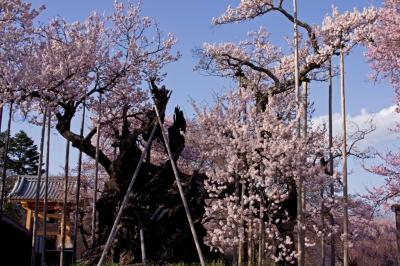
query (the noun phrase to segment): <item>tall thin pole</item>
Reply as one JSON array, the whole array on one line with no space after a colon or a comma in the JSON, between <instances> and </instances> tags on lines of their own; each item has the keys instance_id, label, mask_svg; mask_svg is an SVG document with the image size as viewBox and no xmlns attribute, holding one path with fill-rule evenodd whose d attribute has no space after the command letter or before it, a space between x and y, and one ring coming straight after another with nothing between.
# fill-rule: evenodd
<instances>
[{"instance_id":1,"label":"tall thin pole","mask_svg":"<svg viewBox=\"0 0 400 266\"><path fill-rule=\"evenodd\" d=\"M50 153L51 123L51 111L52 110L48 109L47 130L47 134L46 155L46 160L45 181L45 192L44 199L43 220L43 239L44 239L42 247L42 253L41 266L45 266L46 256L46 248L47 226L47 220L48 198L48 190L49 168Z\"/></svg>"},{"instance_id":2,"label":"tall thin pole","mask_svg":"<svg viewBox=\"0 0 400 266\"><path fill-rule=\"evenodd\" d=\"M3 111L3 106L0 106L0 131L1 133L2 125Z\"/></svg>"},{"instance_id":3,"label":"tall thin pole","mask_svg":"<svg viewBox=\"0 0 400 266\"><path fill-rule=\"evenodd\" d=\"M259 229L259 236L258 257L257 265L260 266L264 265L263 264L264 257L265 243L265 233L264 214L264 202L260 200L259 220L260 218Z\"/></svg>"},{"instance_id":4,"label":"tall thin pole","mask_svg":"<svg viewBox=\"0 0 400 266\"><path fill-rule=\"evenodd\" d=\"M74 225L73 246L73 260L75 263L77 256L77 250L78 222L80 206L80 191L81 183L82 161L82 152L83 151L79 150L78 160L77 179L77 183L75 197L75 206L74 221ZM84 100L83 106L81 124L80 132L80 136L83 137L84 132L85 114L86 105Z\"/></svg>"},{"instance_id":5,"label":"tall thin pole","mask_svg":"<svg viewBox=\"0 0 400 266\"><path fill-rule=\"evenodd\" d=\"M348 266L349 262L349 255L348 234L349 225L348 216L348 189L347 166L347 150L346 137L347 139L346 130L346 117L345 100L345 96L344 63L344 54L343 47L341 47L340 52L340 66L341 98L342 123L342 163L343 185L344 211L344 220L343 243L344 249L343 262L344 266Z\"/></svg>"},{"instance_id":6,"label":"tall thin pole","mask_svg":"<svg viewBox=\"0 0 400 266\"><path fill-rule=\"evenodd\" d=\"M60 266L64 266L65 264L65 248L66 230L67 210L68 196L68 192L69 172L69 157L70 147L70 143L67 139L66 145L65 162L65 167L64 188L63 209L62 213L61 230L61 241L60 262Z\"/></svg>"},{"instance_id":7,"label":"tall thin pole","mask_svg":"<svg viewBox=\"0 0 400 266\"><path fill-rule=\"evenodd\" d=\"M329 134L329 172L330 176L333 176L334 167L333 162L333 155L332 151L333 143L333 101L332 92L333 88L332 75L332 62L330 57L329 62L328 75L329 85L328 89L329 99L328 98L329 103L328 118L329 130L328 128ZM335 266L336 262L335 237L335 235L332 231L331 236L331 259L330 257L331 266ZM330 187L330 195L332 199L335 194L334 185L332 181ZM333 214L330 214L330 223L332 229L335 225Z\"/></svg>"},{"instance_id":8,"label":"tall thin pole","mask_svg":"<svg viewBox=\"0 0 400 266\"><path fill-rule=\"evenodd\" d=\"M12 120L13 104L11 103L10 105L9 112L6 137L4 148L3 151L3 159L2 180L1 192L0 205L0 214L3 214L5 198L5 189L7 173L8 154L10 138L11 124Z\"/></svg>"},{"instance_id":9,"label":"tall thin pole","mask_svg":"<svg viewBox=\"0 0 400 266\"><path fill-rule=\"evenodd\" d=\"M205 266L205 262L202 253L200 245L191 216L189 209L183 190L180 180L179 174L171 151L169 143L168 138L165 132L159 111L155 103L155 99L153 97L154 104L154 108L156 112L158 121L165 144L168 154L170 161L175 177L176 182L186 214L197 251L199 258L201 266Z\"/></svg>"},{"instance_id":10,"label":"tall thin pole","mask_svg":"<svg viewBox=\"0 0 400 266\"><path fill-rule=\"evenodd\" d=\"M147 262L145 248L144 231L144 230L141 226L140 231L140 237L141 247L142 263L143 266L147 266Z\"/></svg>"},{"instance_id":11,"label":"tall thin pole","mask_svg":"<svg viewBox=\"0 0 400 266\"><path fill-rule=\"evenodd\" d=\"M303 116L304 114L303 121L303 137L307 139L308 129L308 81L304 82L303 97L302 99L303 103ZM304 213L306 210L306 187L303 183L302 188L302 200L301 198L302 204L302 208L303 216L304 218ZM304 184L304 179L303 182Z\"/></svg>"},{"instance_id":12,"label":"tall thin pole","mask_svg":"<svg viewBox=\"0 0 400 266\"><path fill-rule=\"evenodd\" d=\"M95 175L93 193L93 199L92 220L91 236L92 244L91 242L93 248L95 245L96 222L97 214L96 210L97 194L98 181L99 165L100 136L101 134L101 108L102 96L101 92L99 96L98 109L98 119L97 130L96 145L95 166Z\"/></svg>"},{"instance_id":13,"label":"tall thin pole","mask_svg":"<svg viewBox=\"0 0 400 266\"><path fill-rule=\"evenodd\" d=\"M46 125L47 113L47 109L43 111L42 126L41 133L40 146L40 150L38 167L37 174L37 180L35 198L35 202L34 221L33 225L32 242L31 261L31 265L34 266L36 262L36 255L37 235L37 231L39 223L38 219L39 213L38 215L39 209L39 199L41 187L42 168L43 158L44 142Z\"/></svg>"},{"instance_id":14,"label":"tall thin pole","mask_svg":"<svg viewBox=\"0 0 400 266\"><path fill-rule=\"evenodd\" d=\"M303 220L302 197L303 187L303 183L302 176L299 175L297 185L297 226L298 232L297 237L298 259L298 265L304 266L304 262L305 256L303 231L302 227L304 222ZM300 105L299 72L299 64L298 60L299 46L298 25L297 14L297 0L293 0L293 6L294 28L294 41L295 39L294 55L295 67L294 65L295 75L295 88L297 107L297 111L299 112L301 108ZM300 137L300 117L298 121L299 122L297 133L298 137Z\"/></svg>"},{"instance_id":15,"label":"tall thin pole","mask_svg":"<svg viewBox=\"0 0 400 266\"><path fill-rule=\"evenodd\" d=\"M400 205L398 204L396 204L391 206L392 212L393 210L395 214L396 228L396 234L397 252L397 265L400 265Z\"/></svg>"}]
</instances>

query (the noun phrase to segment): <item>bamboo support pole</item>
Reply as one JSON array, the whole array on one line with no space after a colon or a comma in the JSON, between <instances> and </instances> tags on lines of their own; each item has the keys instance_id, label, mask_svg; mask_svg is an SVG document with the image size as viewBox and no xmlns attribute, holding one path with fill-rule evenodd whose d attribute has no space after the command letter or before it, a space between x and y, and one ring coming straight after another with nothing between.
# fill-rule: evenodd
<instances>
[{"instance_id":1,"label":"bamboo support pole","mask_svg":"<svg viewBox=\"0 0 400 266\"><path fill-rule=\"evenodd\" d=\"M264 202L261 201L260 204L260 208L259 217L260 221L259 226L259 239L258 254L257 265L259 266L263 266L264 259L265 241L265 233L264 214Z\"/></svg>"},{"instance_id":2,"label":"bamboo support pole","mask_svg":"<svg viewBox=\"0 0 400 266\"><path fill-rule=\"evenodd\" d=\"M77 258L77 246L78 226L78 222L80 206L80 193L81 183L82 161L82 152L80 149L79 152L78 159L77 180L75 196L75 206L74 219L73 250L73 262L75 262ZM80 136L83 137L84 131L85 117L86 105L84 100L83 106L81 123L80 128Z\"/></svg>"},{"instance_id":3,"label":"bamboo support pole","mask_svg":"<svg viewBox=\"0 0 400 266\"><path fill-rule=\"evenodd\" d=\"M45 178L44 199L43 220L43 237L44 241L42 247L42 251L41 266L45 266L46 256L46 249L47 227L47 220L48 198L48 190L49 168L50 154L51 124L51 111L52 110L48 109L47 128L47 133L46 154L46 163Z\"/></svg>"},{"instance_id":4,"label":"bamboo support pole","mask_svg":"<svg viewBox=\"0 0 400 266\"><path fill-rule=\"evenodd\" d=\"M303 219L302 201L303 183L302 176L298 177L297 186L298 195L297 196L297 228L298 230L297 237L298 265L304 266L305 252L304 238L303 231L302 227L304 222ZM301 108L300 106L299 69L298 55L299 51L299 44L297 12L297 0L293 0L293 6L294 28L294 38L295 42L294 53L294 61L295 67L294 65L295 73L295 88L297 107L297 111L299 112ZM298 130L297 131L298 137L300 137L300 117L299 120Z\"/></svg>"},{"instance_id":5,"label":"bamboo support pole","mask_svg":"<svg viewBox=\"0 0 400 266\"><path fill-rule=\"evenodd\" d=\"M95 166L95 176L94 180L93 197L92 221L91 232L91 243L93 248L95 246L96 238L95 233L96 235L97 214L96 210L97 194L98 185L99 165L100 136L101 134L101 109L102 99L102 95L101 92L99 96L98 109L98 118L96 142Z\"/></svg>"},{"instance_id":6,"label":"bamboo support pole","mask_svg":"<svg viewBox=\"0 0 400 266\"><path fill-rule=\"evenodd\" d=\"M37 180L35 196L34 220L33 224L32 239L31 261L31 265L34 266L36 263L36 256L37 238L37 234L39 222L39 200L41 187L42 167L43 158L44 142L46 125L47 113L47 109L45 109L43 115L42 122L41 137L40 142L39 159L37 173Z\"/></svg>"},{"instance_id":7,"label":"bamboo support pole","mask_svg":"<svg viewBox=\"0 0 400 266\"><path fill-rule=\"evenodd\" d=\"M328 107L328 121L329 155L329 175L333 176L334 167L333 160L333 155L332 151L333 143L333 99L332 92L333 88L332 73L332 62L329 58L328 73L328 102L329 100ZM335 238L335 233L331 233L330 242L330 265L335 266L336 262ZM330 196L333 198L335 195L334 185L332 182L330 185ZM334 218L332 214L330 214L330 226L333 228L335 224Z\"/></svg>"},{"instance_id":8,"label":"bamboo support pole","mask_svg":"<svg viewBox=\"0 0 400 266\"><path fill-rule=\"evenodd\" d=\"M8 153L9 148L10 136L12 117L13 103L10 104L7 126L7 130L4 148L3 151L3 158L2 179L1 193L0 202L0 214L3 214L5 199L5 190L7 174Z\"/></svg>"},{"instance_id":9,"label":"bamboo support pole","mask_svg":"<svg viewBox=\"0 0 400 266\"><path fill-rule=\"evenodd\" d=\"M141 248L142 264L143 266L147 266L147 262L145 248L144 231L144 229L142 228L140 228L140 236Z\"/></svg>"},{"instance_id":10,"label":"bamboo support pole","mask_svg":"<svg viewBox=\"0 0 400 266\"><path fill-rule=\"evenodd\" d=\"M1 133L2 126L2 122L3 118L2 120L3 116L3 106L0 106L0 131Z\"/></svg>"},{"instance_id":11,"label":"bamboo support pole","mask_svg":"<svg viewBox=\"0 0 400 266\"><path fill-rule=\"evenodd\" d=\"M400 265L400 206L399 204L395 204L391 206L392 211L395 213L396 229L396 234L397 252L397 265Z\"/></svg>"},{"instance_id":12,"label":"bamboo support pole","mask_svg":"<svg viewBox=\"0 0 400 266\"><path fill-rule=\"evenodd\" d=\"M240 203L240 208L241 212L240 217L240 229L243 230L243 235L245 232L244 217L243 213L244 209L244 199L245 189L245 184L241 184ZM244 263L244 240L243 242L239 235L238 255L238 266L242 266ZM243 236L243 240L245 239L245 236Z\"/></svg>"},{"instance_id":13,"label":"bamboo support pole","mask_svg":"<svg viewBox=\"0 0 400 266\"><path fill-rule=\"evenodd\" d=\"M345 94L344 61L344 53L343 46L340 50L340 71L341 93L341 101L342 123L342 163L343 185L344 211L343 234L343 266L349 266L349 247L348 238L349 231L348 208L348 188L347 165L347 148L346 137L347 139L346 130L346 117L345 98Z\"/></svg>"},{"instance_id":14,"label":"bamboo support pole","mask_svg":"<svg viewBox=\"0 0 400 266\"><path fill-rule=\"evenodd\" d=\"M65 259L65 249L66 229L67 210L68 198L68 192L69 172L69 159L70 147L70 143L67 139L66 147L65 160L65 167L64 188L63 209L62 213L61 230L61 241L60 262L60 266L64 266L66 262Z\"/></svg>"}]
</instances>

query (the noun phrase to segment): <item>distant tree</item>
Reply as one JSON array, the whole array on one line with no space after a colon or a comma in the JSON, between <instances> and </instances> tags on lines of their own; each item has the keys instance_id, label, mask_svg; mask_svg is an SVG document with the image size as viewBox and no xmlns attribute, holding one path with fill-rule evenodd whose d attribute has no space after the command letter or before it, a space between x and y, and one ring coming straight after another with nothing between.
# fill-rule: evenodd
<instances>
[{"instance_id":1,"label":"distant tree","mask_svg":"<svg viewBox=\"0 0 400 266\"><path fill-rule=\"evenodd\" d=\"M24 131L19 131L15 136L10 139L10 144L8 154L7 167L8 171L7 175L11 175L15 174L20 175L37 175L39 153L38 155L37 147L34 142ZM8 216L20 221L21 221L23 213L22 208L17 204L9 202L5 207L5 212ZM15 179L8 178L6 181L5 191L6 195L10 192L15 183ZM0 135L0 146L1 154L3 156L4 141L6 136L6 132L2 132ZM2 167L4 164L4 160L1 155L0 162Z\"/></svg>"},{"instance_id":2,"label":"distant tree","mask_svg":"<svg viewBox=\"0 0 400 266\"><path fill-rule=\"evenodd\" d=\"M9 155L9 169L16 174L21 175L37 175L38 163L39 155L37 147L32 139L23 131L19 131L15 136L11 138L10 144Z\"/></svg>"}]
</instances>

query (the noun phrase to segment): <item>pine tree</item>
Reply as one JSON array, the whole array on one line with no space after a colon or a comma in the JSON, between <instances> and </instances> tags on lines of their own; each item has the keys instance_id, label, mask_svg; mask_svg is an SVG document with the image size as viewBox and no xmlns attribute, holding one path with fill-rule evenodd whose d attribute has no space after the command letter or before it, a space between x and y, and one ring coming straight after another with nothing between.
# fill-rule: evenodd
<instances>
[{"instance_id":1,"label":"pine tree","mask_svg":"<svg viewBox=\"0 0 400 266\"><path fill-rule=\"evenodd\" d=\"M10 142L9 159L9 170L18 175L36 175L38 167L39 154L37 150L37 147L34 142L24 131L20 131L12 138Z\"/></svg>"}]
</instances>

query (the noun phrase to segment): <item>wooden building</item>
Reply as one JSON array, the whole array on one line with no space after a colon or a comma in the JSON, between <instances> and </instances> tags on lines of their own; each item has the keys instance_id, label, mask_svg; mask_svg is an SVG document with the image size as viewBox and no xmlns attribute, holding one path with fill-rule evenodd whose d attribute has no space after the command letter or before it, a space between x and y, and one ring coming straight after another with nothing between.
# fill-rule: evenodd
<instances>
[{"instance_id":1,"label":"wooden building","mask_svg":"<svg viewBox=\"0 0 400 266\"><path fill-rule=\"evenodd\" d=\"M41 181L39 195L38 218L39 224L37 232L37 254L41 255L43 244L46 240L46 260L50 266L53 261L57 261L61 246L61 227L64 193L64 182L63 178L57 177L49 177L48 188L48 196L47 219L46 228L47 230L45 241L43 235L43 217L45 190L45 182L43 177ZM37 183L37 176L17 176L13 178L17 181L8 196L9 202L19 203L25 211L25 227L28 232L32 232L35 213L35 203ZM71 220L73 219L71 215L74 209L76 186L76 181L71 181L68 185L68 197L67 212L66 227L65 250L70 258L72 255L72 225Z\"/></svg>"}]
</instances>

